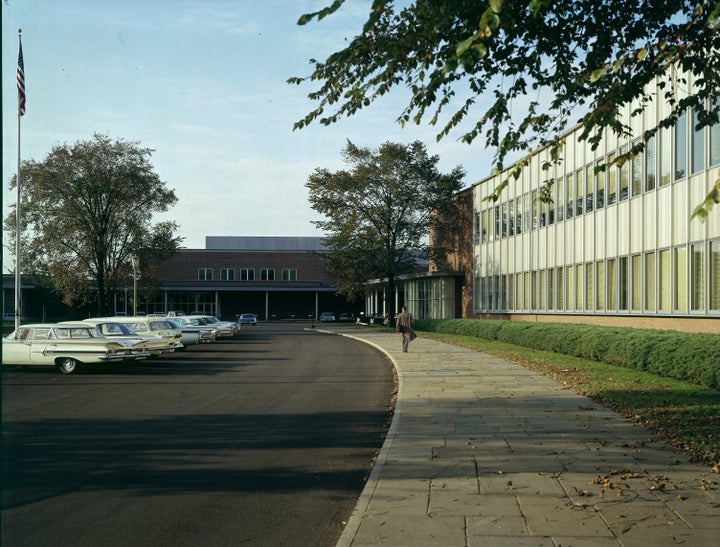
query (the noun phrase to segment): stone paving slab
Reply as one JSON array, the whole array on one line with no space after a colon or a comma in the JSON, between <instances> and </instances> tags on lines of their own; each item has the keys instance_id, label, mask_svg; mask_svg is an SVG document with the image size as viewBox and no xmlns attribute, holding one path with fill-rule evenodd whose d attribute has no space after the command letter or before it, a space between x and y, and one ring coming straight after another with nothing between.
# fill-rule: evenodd
<instances>
[{"instance_id":1,"label":"stone paving slab","mask_svg":"<svg viewBox=\"0 0 720 547\"><path fill-rule=\"evenodd\" d=\"M720 547L720 477L706 466L695 464L647 430L542 375L495 357L420 337L411 344L409 353L403 353L397 336L361 328L336 332L371 344L387 354L397 368L399 383L395 416L377 462L337 547L390 546L634 547L681 545L696 547Z\"/></svg>"}]
</instances>

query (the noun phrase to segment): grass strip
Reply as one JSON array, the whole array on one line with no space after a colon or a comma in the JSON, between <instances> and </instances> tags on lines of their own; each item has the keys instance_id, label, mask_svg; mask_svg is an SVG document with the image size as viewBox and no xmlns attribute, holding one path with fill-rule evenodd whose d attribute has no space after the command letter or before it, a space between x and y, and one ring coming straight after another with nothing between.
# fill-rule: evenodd
<instances>
[{"instance_id":1,"label":"grass strip","mask_svg":"<svg viewBox=\"0 0 720 547\"><path fill-rule=\"evenodd\" d=\"M641 371L595 362L552 352L526 348L506 343L486 340L471 336L421 332L423 337L490 354L507 360L548 376L565 385L572 390L616 411L627 419L642 425L687 454L692 460L709 464L714 472L720 472L720 391L704 388L685 382L665 378Z\"/></svg>"}]
</instances>

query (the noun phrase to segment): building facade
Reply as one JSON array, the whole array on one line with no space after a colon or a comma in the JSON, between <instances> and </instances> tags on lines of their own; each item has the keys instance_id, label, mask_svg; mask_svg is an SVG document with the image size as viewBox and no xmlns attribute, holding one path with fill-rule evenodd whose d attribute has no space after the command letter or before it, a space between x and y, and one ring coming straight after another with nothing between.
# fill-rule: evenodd
<instances>
[{"instance_id":1,"label":"building facade","mask_svg":"<svg viewBox=\"0 0 720 547\"><path fill-rule=\"evenodd\" d=\"M205 249L182 249L160 266L159 277L164 281L146 305L147 311L181 311L187 314L196 311L231 319L242 313L255 313L260 320L301 320L316 319L323 311L357 314L361 304L353 304L336 295L337 288L325 268L322 256L326 251L319 237L223 237L207 236Z\"/></svg>"},{"instance_id":2,"label":"building facade","mask_svg":"<svg viewBox=\"0 0 720 547\"><path fill-rule=\"evenodd\" d=\"M481 181L473 187L474 226L473 233L473 308L471 316L541 321L566 321L720 333L720 211L716 208L705 222L690 218L694 208L703 201L720 174L720 125L695 130L697 120L692 110L685 112L674 127L662 130L647 142L646 152L619 166L609 166L604 172L595 169L599 163L607 163L630 149L640 136L666 114L666 104L659 101L642 116L629 120L634 138L621 138L607 133L595 151L579 137L579 126L565 135L562 162L545 172L542 166L552 162L547 149L530 154L519 178L511 180L496 202L485 200L501 182L507 179L509 170ZM550 202L539 201L540 189L551 178L553 182ZM647 95L662 97L657 82Z\"/></svg>"}]
</instances>

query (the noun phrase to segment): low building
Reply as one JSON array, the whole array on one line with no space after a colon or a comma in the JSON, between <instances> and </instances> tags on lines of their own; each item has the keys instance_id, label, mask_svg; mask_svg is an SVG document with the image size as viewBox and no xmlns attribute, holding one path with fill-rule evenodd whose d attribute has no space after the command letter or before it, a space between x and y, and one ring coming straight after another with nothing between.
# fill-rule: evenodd
<instances>
[{"instance_id":1,"label":"low building","mask_svg":"<svg viewBox=\"0 0 720 547\"><path fill-rule=\"evenodd\" d=\"M181 249L167 261L160 265L158 275L163 281L146 306L147 311L181 311L187 313L197 311L226 318L233 318L242 313L255 313L260 320L296 320L316 318L324 311L334 312L337 318L342 313L357 314L361 305L350 303L337 295L337 288L327 272L321 254L327 252L320 237L241 237L207 236L205 249Z\"/></svg>"}]
</instances>

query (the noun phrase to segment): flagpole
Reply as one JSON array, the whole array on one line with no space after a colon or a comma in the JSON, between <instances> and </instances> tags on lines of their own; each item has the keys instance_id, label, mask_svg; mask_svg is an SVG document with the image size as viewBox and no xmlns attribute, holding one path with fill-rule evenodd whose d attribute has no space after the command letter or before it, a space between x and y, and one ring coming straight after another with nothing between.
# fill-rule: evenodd
<instances>
[{"instance_id":1,"label":"flagpole","mask_svg":"<svg viewBox=\"0 0 720 547\"><path fill-rule=\"evenodd\" d=\"M16 185L17 194L16 211L16 241L15 286L15 331L20 327L21 319L21 273L20 269L21 245L21 213L20 209L21 205L21 118L24 112L25 106L24 73L24 62L22 58L22 44L21 37L22 29L18 29L19 49L17 82L18 84L18 126L17 130L18 136L17 172Z\"/></svg>"}]
</instances>

